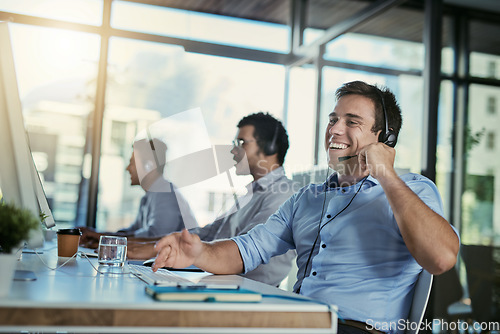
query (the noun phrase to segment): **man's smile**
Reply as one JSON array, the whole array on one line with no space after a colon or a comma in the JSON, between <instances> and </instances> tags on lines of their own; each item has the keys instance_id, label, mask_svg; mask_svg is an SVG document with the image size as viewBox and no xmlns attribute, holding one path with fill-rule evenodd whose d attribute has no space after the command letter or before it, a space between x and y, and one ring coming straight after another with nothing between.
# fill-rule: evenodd
<instances>
[{"instance_id":1,"label":"man's smile","mask_svg":"<svg viewBox=\"0 0 500 334\"><path fill-rule=\"evenodd\" d=\"M329 145L329 149L334 150L342 150L346 149L351 145L348 145L344 143L330 142Z\"/></svg>"}]
</instances>

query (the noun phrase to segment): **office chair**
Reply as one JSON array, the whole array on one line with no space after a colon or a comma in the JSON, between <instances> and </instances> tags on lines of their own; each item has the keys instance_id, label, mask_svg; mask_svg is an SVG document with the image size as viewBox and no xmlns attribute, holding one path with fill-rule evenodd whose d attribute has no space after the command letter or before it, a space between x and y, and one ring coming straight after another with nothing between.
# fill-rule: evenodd
<instances>
[{"instance_id":1,"label":"office chair","mask_svg":"<svg viewBox=\"0 0 500 334\"><path fill-rule=\"evenodd\" d=\"M420 328L420 324L423 318L425 312L429 297L432 285L433 277L430 273L423 269L421 273L420 273L415 285L414 295L410 309L408 320L410 324L418 324L418 326L412 325L405 330L405 334L418 334Z\"/></svg>"}]
</instances>

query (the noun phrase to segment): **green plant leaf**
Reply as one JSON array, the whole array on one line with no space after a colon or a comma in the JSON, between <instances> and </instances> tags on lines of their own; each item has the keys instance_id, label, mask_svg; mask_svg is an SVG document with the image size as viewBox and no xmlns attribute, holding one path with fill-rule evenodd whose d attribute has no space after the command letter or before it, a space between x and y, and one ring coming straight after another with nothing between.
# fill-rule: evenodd
<instances>
[{"instance_id":1,"label":"green plant leaf","mask_svg":"<svg viewBox=\"0 0 500 334\"><path fill-rule=\"evenodd\" d=\"M0 204L0 253L11 253L13 249L19 245L23 240L27 240L30 230L38 228L41 225L39 221L32 212L24 208L20 208L13 204Z\"/></svg>"}]
</instances>

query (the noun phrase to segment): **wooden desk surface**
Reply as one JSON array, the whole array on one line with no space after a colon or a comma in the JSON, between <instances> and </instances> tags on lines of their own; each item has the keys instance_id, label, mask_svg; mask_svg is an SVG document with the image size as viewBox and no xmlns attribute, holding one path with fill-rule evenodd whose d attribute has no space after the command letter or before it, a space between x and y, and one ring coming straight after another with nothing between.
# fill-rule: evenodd
<instances>
[{"instance_id":1,"label":"wooden desk surface","mask_svg":"<svg viewBox=\"0 0 500 334\"><path fill-rule=\"evenodd\" d=\"M265 295L261 303L164 302L157 302L145 294L145 283L131 274L119 275L103 275L96 272L86 258L76 257L57 270L50 270L41 262L42 258L51 269L61 264L68 259L58 258L54 247L39 256L35 254L23 254L17 268L21 270L33 270L38 278L34 281L14 281L9 296L5 298L0 298L0 332L7 332L41 330L45 332L65 331L76 332L150 333L157 332L190 333L266 333L270 332L285 333L336 333L337 321L336 312L330 312L327 306L313 302L308 299L258 282L234 275L210 275L199 273L176 272L187 278L215 284L238 284L244 288L260 292ZM96 258L91 260L97 268Z\"/></svg>"}]
</instances>

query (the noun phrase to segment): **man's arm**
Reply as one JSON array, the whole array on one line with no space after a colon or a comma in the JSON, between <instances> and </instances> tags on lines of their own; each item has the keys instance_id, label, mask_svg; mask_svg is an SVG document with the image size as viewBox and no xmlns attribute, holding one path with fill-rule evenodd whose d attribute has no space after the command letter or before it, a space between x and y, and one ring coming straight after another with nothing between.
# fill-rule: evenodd
<instances>
[{"instance_id":1,"label":"man's arm","mask_svg":"<svg viewBox=\"0 0 500 334\"><path fill-rule=\"evenodd\" d=\"M419 264L432 274L440 274L446 272L455 265L459 248L459 239L447 221L424 203L398 176L393 167L395 154L395 150L381 143L377 143L363 148L359 155L359 159L362 169L367 169L373 177L377 179L383 188L393 212L404 241L410 252Z\"/></svg>"},{"instance_id":2,"label":"man's arm","mask_svg":"<svg viewBox=\"0 0 500 334\"><path fill-rule=\"evenodd\" d=\"M154 249L155 244L160 238L128 238L127 251L127 258L132 259L140 259L145 260L156 256L157 252L155 248Z\"/></svg>"},{"instance_id":3,"label":"man's arm","mask_svg":"<svg viewBox=\"0 0 500 334\"><path fill-rule=\"evenodd\" d=\"M155 247L158 252L156 260L153 266L153 271L157 271L160 268L165 267L182 268L187 267L193 264L199 268L215 274L237 274L242 273L244 269L242 259L238 248L235 242L231 240L222 240L208 243L202 242L197 234L190 234L186 229L179 233L173 233L163 238L157 243Z\"/></svg>"}]
</instances>

